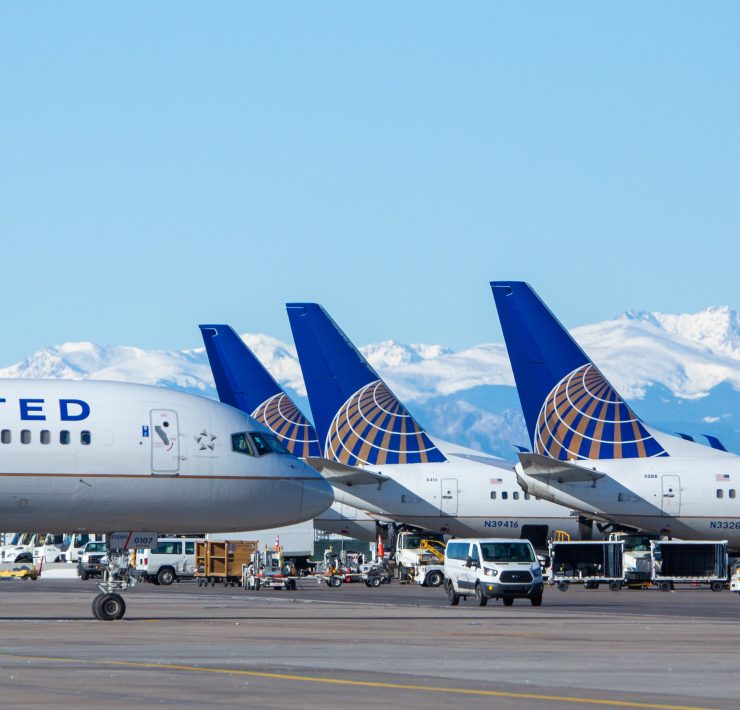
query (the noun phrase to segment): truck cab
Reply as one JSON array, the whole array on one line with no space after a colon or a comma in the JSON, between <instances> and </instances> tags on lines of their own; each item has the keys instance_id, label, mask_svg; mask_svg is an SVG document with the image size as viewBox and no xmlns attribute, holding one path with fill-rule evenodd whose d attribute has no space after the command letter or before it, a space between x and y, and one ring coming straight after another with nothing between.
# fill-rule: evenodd
<instances>
[{"instance_id":1,"label":"truck cab","mask_svg":"<svg viewBox=\"0 0 740 710\"><path fill-rule=\"evenodd\" d=\"M0 562L14 563L25 562L33 562L33 551L34 533L15 533L9 541L0 548Z\"/></svg>"},{"instance_id":2,"label":"truck cab","mask_svg":"<svg viewBox=\"0 0 740 710\"><path fill-rule=\"evenodd\" d=\"M70 536L63 533L39 533L36 538L35 544L33 550L33 562L37 566L41 563L55 563L67 561L67 551L69 547L70 540Z\"/></svg>"},{"instance_id":3,"label":"truck cab","mask_svg":"<svg viewBox=\"0 0 740 710\"><path fill-rule=\"evenodd\" d=\"M445 588L452 606L457 605L461 597L474 596L480 606L485 606L489 599L501 598L505 606L511 606L516 598L528 598L533 606L541 606L544 586L541 568L531 543L527 540L483 538L479 539L453 539L447 543L444 562Z\"/></svg>"}]
</instances>

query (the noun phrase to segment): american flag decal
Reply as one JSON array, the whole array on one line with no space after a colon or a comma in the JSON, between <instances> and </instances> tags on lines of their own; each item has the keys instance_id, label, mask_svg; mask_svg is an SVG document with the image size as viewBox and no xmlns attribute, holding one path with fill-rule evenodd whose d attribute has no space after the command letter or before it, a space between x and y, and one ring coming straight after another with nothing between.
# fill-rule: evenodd
<instances>
[{"instance_id":1,"label":"american flag decal","mask_svg":"<svg viewBox=\"0 0 740 710\"><path fill-rule=\"evenodd\" d=\"M729 481L730 479L730 475L728 474L716 474L716 480L719 481Z\"/></svg>"},{"instance_id":2,"label":"american flag decal","mask_svg":"<svg viewBox=\"0 0 740 710\"><path fill-rule=\"evenodd\" d=\"M490 484L493 485L498 485L503 483L503 479L499 478L491 478L490 480Z\"/></svg>"}]
</instances>

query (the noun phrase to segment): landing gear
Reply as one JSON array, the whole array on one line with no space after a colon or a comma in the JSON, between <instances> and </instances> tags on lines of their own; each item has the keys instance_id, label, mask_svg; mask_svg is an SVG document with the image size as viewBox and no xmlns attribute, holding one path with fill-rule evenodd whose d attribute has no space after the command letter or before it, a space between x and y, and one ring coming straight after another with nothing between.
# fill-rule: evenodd
<instances>
[{"instance_id":1,"label":"landing gear","mask_svg":"<svg viewBox=\"0 0 740 710\"><path fill-rule=\"evenodd\" d=\"M125 590L136 585L137 580L130 565L130 557L129 550L112 550L108 546L107 555L107 563L104 567L102 581L97 585L101 593L94 598L92 605L93 616L102 621L113 621L122 619L125 614L126 606L121 594Z\"/></svg>"}]
</instances>

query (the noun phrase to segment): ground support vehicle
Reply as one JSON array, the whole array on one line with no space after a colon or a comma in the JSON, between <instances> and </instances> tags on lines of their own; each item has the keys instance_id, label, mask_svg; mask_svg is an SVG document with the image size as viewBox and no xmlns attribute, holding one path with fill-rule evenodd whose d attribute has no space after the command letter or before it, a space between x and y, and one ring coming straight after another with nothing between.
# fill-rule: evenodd
<instances>
[{"instance_id":1,"label":"ground support vehicle","mask_svg":"<svg viewBox=\"0 0 740 710\"><path fill-rule=\"evenodd\" d=\"M274 550L280 547L282 551L283 560L298 572L308 574L311 570L310 560L314 557L314 541L315 535L313 521L305 521L305 522L289 526L264 530L214 535L206 535L206 539L233 541L255 541L258 549L263 550L267 549Z\"/></svg>"},{"instance_id":2,"label":"ground support vehicle","mask_svg":"<svg viewBox=\"0 0 740 710\"><path fill-rule=\"evenodd\" d=\"M251 563L251 557L258 547L258 541L236 540L208 540L196 542L194 576L199 586L203 586L219 584L235 586L242 583L242 573L243 565Z\"/></svg>"},{"instance_id":3,"label":"ground support vehicle","mask_svg":"<svg viewBox=\"0 0 740 710\"><path fill-rule=\"evenodd\" d=\"M59 563L68 561L67 554L71 540L71 536L63 533L39 533L36 537L36 541L33 550L33 561L37 565L44 563Z\"/></svg>"},{"instance_id":4,"label":"ground support vehicle","mask_svg":"<svg viewBox=\"0 0 740 710\"><path fill-rule=\"evenodd\" d=\"M549 549L551 565L550 583L556 585L562 591L566 591L570 584L582 584L587 588L597 588L601 584L608 584L610 589L614 591L620 590L624 584L623 563L624 541L587 541L550 542Z\"/></svg>"},{"instance_id":5,"label":"ground support vehicle","mask_svg":"<svg viewBox=\"0 0 740 710\"><path fill-rule=\"evenodd\" d=\"M106 554L107 546L104 541L92 541L87 543L78 557L77 564L77 573L83 581L93 577L103 577L104 570L104 566L102 562L103 558Z\"/></svg>"},{"instance_id":6,"label":"ground support vehicle","mask_svg":"<svg viewBox=\"0 0 740 710\"><path fill-rule=\"evenodd\" d=\"M256 591L262 588L281 589L291 590L296 588L297 575L291 573L296 570L291 569L291 565L285 562L282 554L282 550L278 548L277 550L265 550L261 553L258 549L252 553L249 564L242 564L242 577L241 581L243 588Z\"/></svg>"},{"instance_id":7,"label":"ground support vehicle","mask_svg":"<svg viewBox=\"0 0 740 710\"><path fill-rule=\"evenodd\" d=\"M453 539L447 543L445 555L445 589L451 605L456 606L461 598L474 595L479 606L485 606L490 598L501 598L505 606L511 606L516 598L528 598L533 606L541 606L544 586L540 565L530 540L517 540L493 538L476 539Z\"/></svg>"},{"instance_id":8,"label":"ground support vehicle","mask_svg":"<svg viewBox=\"0 0 740 710\"><path fill-rule=\"evenodd\" d=\"M149 549L137 549L135 557L135 566L136 572L140 579L150 582L167 586L176 581L193 578L195 571L195 545L199 538L160 537L156 546Z\"/></svg>"},{"instance_id":9,"label":"ground support vehicle","mask_svg":"<svg viewBox=\"0 0 740 710\"><path fill-rule=\"evenodd\" d=\"M444 578L444 553L445 547L444 536L439 533L411 531L400 531L397 536L394 556L396 565L396 577L402 581L415 581L424 586L436 587L442 585Z\"/></svg>"},{"instance_id":10,"label":"ground support vehicle","mask_svg":"<svg viewBox=\"0 0 740 710\"><path fill-rule=\"evenodd\" d=\"M16 567L12 569L4 569L0 570L0 579L20 579L25 580L29 579L36 580L40 575L40 569L32 566L24 566L22 567Z\"/></svg>"},{"instance_id":11,"label":"ground support vehicle","mask_svg":"<svg viewBox=\"0 0 740 710\"><path fill-rule=\"evenodd\" d=\"M3 545L0 549L0 562L12 563L29 562L33 562L33 550L37 535L33 533L16 533L7 544Z\"/></svg>"},{"instance_id":12,"label":"ground support vehicle","mask_svg":"<svg viewBox=\"0 0 740 710\"><path fill-rule=\"evenodd\" d=\"M735 559L732 564L730 576L730 591L740 594L740 560Z\"/></svg>"},{"instance_id":13,"label":"ground support vehicle","mask_svg":"<svg viewBox=\"0 0 740 710\"><path fill-rule=\"evenodd\" d=\"M652 560L650 542L658 539L658 535L643 533L632 534L621 532L614 532L609 535L609 541L624 541L624 548L622 562L625 586L632 588L643 588L652 586Z\"/></svg>"},{"instance_id":14,"label":"ground support vehicle","mask_svg":"<svg viewBox=\"0 0 740 710\"><path fill-rule=\"evenodd\" d=\"M721 591L728 578L728 564L727 541L692 541L670 540L655 540L650 542L653 563L652 582L664 591L670 591L676 583L708 584L712 591Z\"/></svg>"}]
</instances>

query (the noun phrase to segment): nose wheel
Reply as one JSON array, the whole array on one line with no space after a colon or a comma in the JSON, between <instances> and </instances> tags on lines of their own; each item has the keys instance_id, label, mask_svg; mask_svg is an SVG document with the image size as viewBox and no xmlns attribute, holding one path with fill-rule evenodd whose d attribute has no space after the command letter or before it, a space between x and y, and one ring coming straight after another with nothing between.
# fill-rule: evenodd
<instances>
[{"instance_id":1,"label":"nose wheel","mask_svg":"<svg viewBox=\"0 0 740 710\"><path fill-rule=\"evenodd\" d=\"M111 621L120 620L125 615L126 606L123 597L115 593L101 593L94 598L92 605L93 615L98 619L104 621Z\"/></svg>"}]
</instances>

